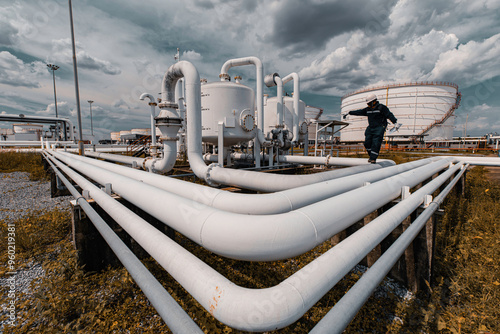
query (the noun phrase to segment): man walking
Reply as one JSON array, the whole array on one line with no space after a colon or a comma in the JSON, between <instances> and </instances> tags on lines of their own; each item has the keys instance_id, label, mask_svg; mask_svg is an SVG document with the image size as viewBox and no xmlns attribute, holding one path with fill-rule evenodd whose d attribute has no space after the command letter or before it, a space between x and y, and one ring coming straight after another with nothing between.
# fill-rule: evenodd
<instances>
[{"instance_id":1,"label":"man walking","mask_svg":"<svg viewBox=\"0 0 500 334\"><path fill-rule=\"evenodd\" d=\"M388 124L387 119L389 119L393 124L397 124L397 120L388 107L378 102L376 95L372 94L366 98L367 108L350 111L342 117L345 119L348 114L358 116L364 116L368 117L368 126L365 131L365 138L364 145L369 155L368 163L376 163L380 150L385 130Z\"/></svg>"}]
</instances>

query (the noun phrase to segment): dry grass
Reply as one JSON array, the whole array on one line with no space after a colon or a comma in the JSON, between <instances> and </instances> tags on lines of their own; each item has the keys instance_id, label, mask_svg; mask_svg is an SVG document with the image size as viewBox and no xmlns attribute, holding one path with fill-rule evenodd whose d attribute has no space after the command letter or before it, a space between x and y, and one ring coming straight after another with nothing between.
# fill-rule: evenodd
<instances>
[{"instance_id":1,"label":"dry grass","mask_svg":"<svg viewBox=\"0 0 500 334\"><path fill-rule=\"evenodd\" d=\"M48 177L41 163L42 158L40 154L34 153L1 152L0 153L0 173L7 173L17 171L22 172L26 172L30 173L30 180L47 180Z\"/></svg>"}]
</instances>

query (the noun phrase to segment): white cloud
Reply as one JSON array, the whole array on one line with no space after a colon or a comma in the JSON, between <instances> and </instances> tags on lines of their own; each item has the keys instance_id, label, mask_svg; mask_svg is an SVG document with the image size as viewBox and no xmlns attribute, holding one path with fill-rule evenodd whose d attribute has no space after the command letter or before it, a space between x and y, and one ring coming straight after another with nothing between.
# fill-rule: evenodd
<instances>
[{"instance_id":1,"label":"white cloud","mask_svg":"<svg viewBox=\"0 0 500 334\"><path fill-rule=\"evenodd\" d=\"M37 61L28 64L19 59L7 51L0 51L0 82L12 86L20 86L34 88L40 88L39 78L47 74L46 65L41 62Z\"/></svg>"},{"instance_id":2,"label":"white cloud","mask_svg":"<svg viewBox=\"0 0 500 334\"><path fill-rule=\"evenodd\" d=\"M83 49L79 43L76 43L77 52L76 53L77 63L80 68L82 68L99 71L111 75L117 75L121 73L121 70L110 62L106 60L102 60L92 56ZM52 41L52 58L50 61L54 62L58 61L63 62L68 64L72 63L72 59L73 55L72 50L71 41L68 37L67 39L56 40Z\"/></svg>"},{"instance_id":3,"label":"white cloud","mask_svg":"<svg viewBox=\"0 0 500 334\"><path fill-rule=\"evenodd\" d=\"M196 61L200 61L202 58L201 54L197 52L192 50L188 50L183 52L181 58L183 60L192 61L190 62Z\"/></svg>"},{"instance_id":4,"label":"white cloud","mask_svg":"<svg viewBox=\"0 0 500 334\"><path fill-rule=\"evenodd\" d=\"M447 80L464 82L468 87L496 76L500 75L500 67L497 65L500 58L500 33L480 42L472 41L465 44L459 45L458 48L450 50L441 54L430 75L430 80Z\"/></svg>"},{"instance_id":5,"label":"white cloud","mask_svg":"<svg viewBox=\"0 0 500 334\"><path fill-rule=\"evenodd\" d=\"M57 102L57 107L58 115L59 117L63 117L76 116L77 113L75 109L71 109L70 105L65 101L58 102L60 101ZM54 116L55 118L55 104L53 103L49 104L45 110L40 110L36 112L36 114L44 116Z\"/></svg>"}]
</instances>

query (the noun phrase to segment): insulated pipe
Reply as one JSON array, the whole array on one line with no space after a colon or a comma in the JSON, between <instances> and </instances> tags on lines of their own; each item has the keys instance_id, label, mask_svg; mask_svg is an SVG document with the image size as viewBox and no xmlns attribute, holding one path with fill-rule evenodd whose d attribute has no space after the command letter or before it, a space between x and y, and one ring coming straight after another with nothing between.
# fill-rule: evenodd
<instances>
[{"instance_id":1,"label":"insulated pipe","mask_svg":"<svg viewBox=\"0 0 500 334\"><path fill-rule=\"evenodd\" d=\"M309 333L312 334L331 334L342 333L349 324L356 314L397 261L429 220L466 170L468 166L463 166L462 169L446 187L429 205L408 228L383 254L363 275L359 281L346 293Z\"/></svg>"},{"instance_id":2,"label":"insulated pipe","mask_svg":"<svg viewBox=\"0 0 500 334\"><path fill-rule=\"evenodd\" d=\"M298 143L299 137L299 114L300 92L300 81L299 77L297 73L293 72L283 78L283 85L292 80L294 81L293 102L294 113L293 114L293 140Z\"/></svg>"},{"instance_id":3,"label":"insulated pipe","mask_svg":"<svg viewBox=\"0 0 500 334\"><path fill-rule=\"evenodd\" d=\"M466 156L442 156L445 158L452 158L454 163L462 162L467 163L471 165L486 166L495 166L500 167L500 157L486 157Z\"/></svg>"},{"instance_id":4,"label":"insulated pipe","mask_svg":"<svg viewBox=\"0 0 500 334\"><path fill-rule=\"evenodd\" d=\"M191 200L225 211L237 213L258 215L284 213L342 193L363 186L367 182L374 182L430 163L441 158L433 158L423 159L403 164L382 168L338 178L334 181L328 180L316 183L269 194L249 194L229 192L196 184L145 172L93 159L78 156L57 151L58 157L63 156L85 162L156 187ZM286 179L281 182L290 182ZM72 160L64 160L70 162ZM320 173L319 176L325 173Z\"/></svg>"},{"instance_id":5,"label":"insulated pipe","mask_svg":"<svg viewBox=\"0 0 500 334\"><path fill-rule=\"evenodd\" d=\"M366 165L367 163L366 159L356 158L332 157L330 156L322 157L304 156L290 155L279 156L278 161L284 163L289 163L310 164L332 166L347 166ZM378 159L377 162L386 162L393 165L395 164L394 161L387 159Z\"/></svg>"},{"instance_id":6,"label":"insulated pipe","mask_svg":"<svg viewBox=\"0 0 500 334\"><path fill-rule=\"evenodd\" d=\"M210 251L229 258L254 261L271 261L288 258L302 254L320 244L332 236L346 228L376 209L400 195L402 186L413 187L448 166L449 162L444 159L342 194L286 213L260 216L239 214L222 211L172 194L157 188L85 163L66 158L55 152L49 151L56 157L101 184L111 183L114 192Z\"/></svg>"},{"instance_id":7,"label":"insulated pipe","mask_svg":"<svg viewBox=\"0 0 500 334\"><path fill-rule=\"evenodd\" d=\"M155 152L153 153L156 153L156 135L155 114L155 108L157 104L154 98L151 94L145 93L144 93L140 96L140 100L144 100L145 98L149 98L150 101L149 104L151 107L151 119L150 117L151 125L151 129L152 147L153 145Z\"/></svg>"},{"instance_id":8,"label":"insulated pipe","mask_svg":"<svg viewBox=\"0 0 500 334\"><path fill-rule=\"evenodd\" d=\"M121 206L113 199L82 177L72 177L83 189L89 189L90 195L161 265L206 309L216 318L227 325L241 330L252 331L267 331L282 328L289 325L298 319L326 293L354 266L385 237L374 228L370 228L371 233L366 233L371 242L364 241L360 244L357 238L349 237L294 274L278 285L264 289L251 289L239 287L222 276L186 250L127 209ZM396 225L416 208L402 203L415 202L421 203L425 195L433 192L457 170L453 167L423 187L392 209L400 212L403 217L394 223ZM388 212L378 218L378 222L395 221L394 216ZM378 225L374 221L360 230L366 232L368 227ZM399 210L405 205L405 210Z\"/></svg>"},{"instance_id":9,"label":"insulated pipe","mask_svg":"<svg viewBox=\"0 0 500 334\"><path fill-rule=\"evenodd\" d=\"M139 158L115 154L103 153L101 152L85 151L85 155L110 161L118 162L142 168L144 170L157 173L170 171L173 167L175 165L177 150L175 141L164 141L163 146L162 158Z\"/></svg>"},{"instance_id":10,"label":"insulated pipe","mask_svg":"<svg viewBox=\"0 0 500 334\"><path fill-rule=\"evenodd\" d=\"M53 163L56 163L68 173L74 173L70 169L59 163L53 158L44 154L46 159L54 171L70 192L75 199L77 203L84 211L109 246L143 292L165 322L171 331L175 333L204 333L201 330L158 281L101 217L90 205L58 169Z\"/></svg>"}]
</instances>

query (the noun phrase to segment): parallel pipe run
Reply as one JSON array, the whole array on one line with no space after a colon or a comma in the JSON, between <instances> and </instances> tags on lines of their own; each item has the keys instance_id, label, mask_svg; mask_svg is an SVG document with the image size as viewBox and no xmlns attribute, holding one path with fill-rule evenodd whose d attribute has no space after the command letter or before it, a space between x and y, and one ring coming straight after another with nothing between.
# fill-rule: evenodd
<instances>
[{"instance_id":1,"label":"parallel pipe run","mask_svg":"<svg viewBox=\"0 0 500 334\"><path fill-rule=\"evenodd\" d=\"M264 289L250 289L238 287L143 220L125 209L117 212L115 203L113 199L101 191L80 175L73 179L85 189L90 189L92 197L191 294L206 309L216 318L227 325L241 330L254 331L265 331L282 328L289 325L298 319L327 292L354 266L385 237L383 234L392 230L380 232L373 222L360 230L364 232L369 239L348 238L276 286ZM433 192L457 170L456 165L427 184L414 194L377 219L381 224L387 221L396 226L422 202L425 195ZM164 209L171 212L170 208L166 207ZM176 210L184 210L181 206ZM392 214L399 211L400 215ZM410 201L414 205L407 205ZM253 246L258 248L259 244Z\"/></svg>"},{"instance_id":2,"label":"parallel pipe run","mask_svg":"<svg viewBox=\"0 0 500 334\"><path fill-rule=\"evenodd\" d=\"M363 275L359 281L344 295L313 329L310 333L315 334L327 333L330 334L342 333L372 293L394 265L425 225L467 169L468 166L462 166L462 169L446 187L429 205L408 228Z\"/></svg>"},{"instance_id":3,"label":"parallel pipe run","mask_svg":"<svg viewBox=\"0 0 500 334\"><path fill-rule=\"evenodd\" d=\"M271 261L288 258L302 254L320 244L332 236L346 228L376 209L400 195L402 186L415 186L448 166L449 162L444 159L414 169L389 178L283 214L261 215L245 215L222 211L172 194L143 183L82 162L78 162L51 151L59 159L64 161L82 173L102 184L111 183L114 191L130 202L134 204L205 248L220 255L236 259L256 261Z\"/></svg>"},{"instance_id":4,"label":"parallel pipe run","mask_svg":"<svg viewBox=\"0 0 500 334\"><path fill-rule=\"evenodd\" d=\"M64 184L76 200L77 204L83 209L96 228L135 281L172 332L177 333L203 333L203 332L148 270L125 244L74 187L58 169L54 164L55 163L69 175L76 175L69 169L50 156L43 154L54 171Z\"/></svg>"},{"instance_id":5,"label":"parallel pipe run","mask_svg":"<svg viewBox=\"0 0 500 334\"><path fill-rule=\"evenodd\" d=\"M252 194L234 193L166 177L96 160L73 155L62 152L57 152L62 156L84 162L142 182L194 201L222 210L237 213L258 215L284 213L342 193L363 186L367 182L374 182L430 163L440 159L436 158L424 159L390 167L380 168L365 172L339 177L333 181L324 173L314 174L324 178L324 181L269 194ZM290 179L280 179L284 183L289 183ZM64 162L71 163L71 159ZM277 175L278 179L282 175Z\"/></svg>"}]
</instances>

